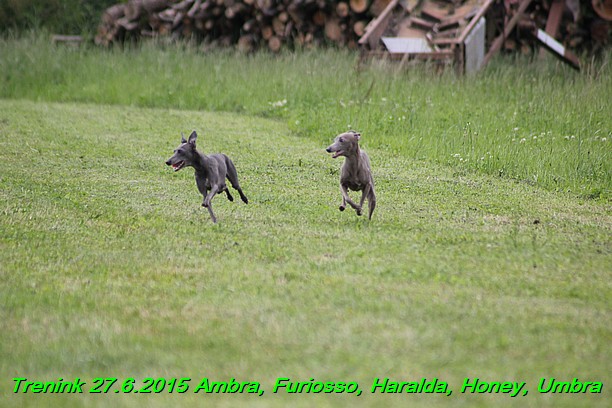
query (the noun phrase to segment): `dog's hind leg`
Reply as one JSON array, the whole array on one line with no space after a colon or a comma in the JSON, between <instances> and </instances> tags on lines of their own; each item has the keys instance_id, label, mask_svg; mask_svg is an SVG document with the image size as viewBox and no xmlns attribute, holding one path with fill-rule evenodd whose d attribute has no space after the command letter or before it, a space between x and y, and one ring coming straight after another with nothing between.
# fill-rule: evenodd
<instances>
[{"instance_id":1,"label":"dog's hind leg","mask_svg":"<svg viewBox=\"0 0 612 408\"><path fill-rule=\"evenodd\" d=\"M225 192L227 196L228 200L233 202L234 199L229 190L229 188L227 188L226 187Z\"/></svg>"},{"instance_id":2,"label":"dog's hind leg","mask_svg":"<svg viewBox=\"0 0 612 408\"><path fill-rule=\"evenodd\" d=\"M240 186L238 179L237 171L232 161L226 155L226 162L227 172L226 176L233 188L237 190L241 198L244 203L248 204L248 199L243 192ZM229 196L229 191L228 194Z\"/></svg>"},{"instance_id":3,"label":"dog's hind leg","mask_svg":"<svg viewBox=\"0 0 612 408\"><path fill-rule=\"evenodd\" d=\"M362 195L360 200L359 207L359 208L355 210L357 211L357 215L362 215L362 210L366 197L368 197L368 206L370 206L370 201L371 193L373 192L372 187L369 183L368 185L366 185L362 192Z\"/></svg>"}]
</instances>

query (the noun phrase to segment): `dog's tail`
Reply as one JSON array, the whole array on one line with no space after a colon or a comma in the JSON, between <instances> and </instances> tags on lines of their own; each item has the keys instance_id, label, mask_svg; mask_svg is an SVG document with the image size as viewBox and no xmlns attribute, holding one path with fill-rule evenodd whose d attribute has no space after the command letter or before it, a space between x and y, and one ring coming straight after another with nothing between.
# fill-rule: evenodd
<instances>
[{"instance_id":1,"label":"dog's tail","mask_svg":"<svg viewBox=\"0 0 612 408\"><path fill-rule=\"evenodd\" d=\"M371 219L373 213L376 206L376 198L375 193L373 188L372 188L369 193L367 199L368 199L369 219Z\"/></svg>"},{"instance_id":2,"label":"dog's tail","mask_svg":"<svg viewBox=\"0 0 612 408\"><path fill-rule=\"evenodd\" d=\"M243 192L239 184L236 168L231 160L228 156L224 155L227 169L227 178L230 182L233 188L237 190L241 198L244 203L248 204L248 199Z\"/></svg>"}]
</instances>

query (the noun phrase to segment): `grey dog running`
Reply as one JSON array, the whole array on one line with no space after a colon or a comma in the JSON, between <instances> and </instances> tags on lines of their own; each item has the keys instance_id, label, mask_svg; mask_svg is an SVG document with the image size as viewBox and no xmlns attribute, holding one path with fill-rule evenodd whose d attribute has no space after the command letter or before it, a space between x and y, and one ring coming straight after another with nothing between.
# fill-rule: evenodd
<instances>
[{"instance_id":1,"label":"grey dog running","mask_svg":"<svg viewBox=\"0 0 612 408\"><path fill-rule=\"evenodd\" d=\"M172 166L175 172L180 170L185 167L192 166L195 170L195 178L198 189L203 196L203 201L202 206L207 208L213 222L218 222L213 211L211 201L215 195L225 192L229 201L234 201L225 181L227 177L233 188L237 190L243 202L248 204L248 199L244 194L239 184L236 168L230 158L224 154L212 154L208 156L203 154L196 150L196 143L197 135L194 130L186 141L184 137L181 138L181 143L174 151L174 155L166 161L167 166Z\"/></svg>"}]
</instances>

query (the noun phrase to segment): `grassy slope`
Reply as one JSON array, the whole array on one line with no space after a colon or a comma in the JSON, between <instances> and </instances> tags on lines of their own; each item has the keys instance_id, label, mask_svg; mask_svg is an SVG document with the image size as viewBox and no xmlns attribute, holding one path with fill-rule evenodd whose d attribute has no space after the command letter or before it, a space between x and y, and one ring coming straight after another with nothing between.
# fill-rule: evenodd
<instances>
[{"instance_id":1,"label":"grassy slope","mask_svg":"<svg viewBox=\"0 0 612 408\"><path fill-rule=\"evenodd\" d=\"M85 47L77 50L49 45L48 38L39 37L0 41L0 97L64 102L68 101L214 111L231 111L278 118L286 122L292 132L324 144L330 136L350 127L360 131L368 138L371 146L408 157L450 166L468 172L476 172L525 181L556 191L571 191L573 195L610 200L612 191L612 161L610 145L612 141L612 121L610 95L612 88L612 53L608 53L599 61L591 61L580 74L556 62L532 64L525 60L497 60L476 76L457 79L451 71L435 76L427 68L398 73L393 65L375 62L356 70L356 54L332 50L320 50L273 56L263 53L247 56L224 52L202 53L194 46L147 44L134 48L105 50Z\"/></svg>"},{"instance_id":2,"label":"grassy slope","mask_svg":"<svg viewBox=\"0 0 612 408\"><path fill-rule=\"evenodd\" d=\"M3 335L0 339L0 406L55 404L107 406L109 400L124 405L162 406L210 401L222 407L243 402L265 406L399 405L414 401L423 406L491 406L606 406L606 386L602 395L539 395L536 390L539 377L609 381L611 221L609 208L562 193L552 193L530 185L450 170L417 160L408 160L363 142L373 161L379 204L372 222L338 210L338 162L327 156L318 142L295 136L280 122L245 115L75 104L55 104L0 100L0 156L4 169L0 175L0 323ZM16 375L39 379L149 376L260 380L267 393L262 397L182 395L11 396L12 380ZM196 192L191 170L173 174L163 163L178 142L178 131L200 130L200 148L206 152L225 151L236 162L249 205L218 198L213 202L220 224L212 226ZM364 396L272 395L274 379L284 376L302 380L360 381ZM450 383L454 396L368 396L373 377L403 380L437 377ZM464 377L527 382L530 392L526 398L460 395L459 390Z\"/></svg>"}]
</instances>

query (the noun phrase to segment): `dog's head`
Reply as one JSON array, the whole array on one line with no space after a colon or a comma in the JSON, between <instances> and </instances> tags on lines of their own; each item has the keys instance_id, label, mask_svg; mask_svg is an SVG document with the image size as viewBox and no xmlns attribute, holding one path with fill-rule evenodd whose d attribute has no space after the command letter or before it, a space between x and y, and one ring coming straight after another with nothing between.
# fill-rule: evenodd
<instances>
[{"instance_id":1,"label":"dog's head","mask_svg":"<svg viewBox=\"0 0 612 408\"><path fill-rule=\"evenodd\" d=\"M339 135L334 139L334 143L328 147L327 147L326 151L329 153L334 153L332 157L336 158L340 156L348 156L355 153L359 149L358 142L361 136L360 133L351 130L351 131L346 132Z\"/></svg>"},{"instance_id":2,"label":"dog's head","mask_svg":"<svg viewBox=\"0 0 612 408\"><path fill-rule=\"evenodd\" d=\"M173 156L169 158L166 162L167 165L172 167L174 171L178 171L185 167L193 165L194 158L196 157L196 143L197 135L194 130L186 141L183 135L181 138L181 143L174 151Z\"/></svg>"}]
</instances>

